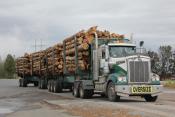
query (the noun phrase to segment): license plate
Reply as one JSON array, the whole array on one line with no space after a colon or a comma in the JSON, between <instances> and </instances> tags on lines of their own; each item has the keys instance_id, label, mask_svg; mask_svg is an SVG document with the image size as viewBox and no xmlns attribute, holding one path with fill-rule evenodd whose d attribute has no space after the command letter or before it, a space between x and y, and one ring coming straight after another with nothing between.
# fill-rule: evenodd
<instances>
[{"instance_id":1,"label":"license plate","mask_svg":"<svg viewBox=\"0 0 175 117\"><path fill-rule=\"evenodd\" d=\"M152 87L150 86L132 86L131 89L132 94L137 94L150 93L152 92Z\"/></svg>"}]
</instances>

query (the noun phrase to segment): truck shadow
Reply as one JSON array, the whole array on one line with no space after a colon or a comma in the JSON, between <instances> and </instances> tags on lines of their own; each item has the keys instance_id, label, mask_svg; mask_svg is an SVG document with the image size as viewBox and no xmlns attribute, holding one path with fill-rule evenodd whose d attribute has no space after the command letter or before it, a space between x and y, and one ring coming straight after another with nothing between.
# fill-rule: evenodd
<instances>
[{"instance_id":1,"label":"truck shadow","mask_svg":"<svg viewBox=\"0 0 175 117\"><path fill-rule=\"evenodd\" d=\"M145 103L146 101L142 99L144 98L134 97L127 97L129 98L125 97L121 97L119 101L116 102L125 102L129 103L136 102L141 102ZM96 95L91 98L97 101L99 100L100 101L108 101L109 102L108 98L106 97L102 97L100 96Z\"/></svg>"}]
</instances>

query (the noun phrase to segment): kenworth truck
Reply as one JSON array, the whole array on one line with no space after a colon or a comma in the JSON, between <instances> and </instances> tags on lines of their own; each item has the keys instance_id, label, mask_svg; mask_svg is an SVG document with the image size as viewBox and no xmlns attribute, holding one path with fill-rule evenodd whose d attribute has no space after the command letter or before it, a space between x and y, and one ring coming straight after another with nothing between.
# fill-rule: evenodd
<instances>
[{"instance_id":1,"label":"kenworth truck","mask_svg":"<svg viewBox=\"0 0 175 117\"><path fill-rule=\"evenodd\" d=\"M121 96L139 96L143 97L147 101L152 102L156 101L157 97L161 92L162 87L160 84L160 79L158 75L151 72L150 57L147 56L141 53L137 53L136 45L131 43L130 41L126 39L121 43L117 42L116 39L101 39L97 37L97 34L95 34L95 38L89 49L89 61L91 62L91 66L90 70L83 73L77 70L73 87L73 93L75 97L87 98L91 96L96 93L100 94L103 96L107 96L110 101L115 101L119 100Z\"/></svg>"}]
</instances>

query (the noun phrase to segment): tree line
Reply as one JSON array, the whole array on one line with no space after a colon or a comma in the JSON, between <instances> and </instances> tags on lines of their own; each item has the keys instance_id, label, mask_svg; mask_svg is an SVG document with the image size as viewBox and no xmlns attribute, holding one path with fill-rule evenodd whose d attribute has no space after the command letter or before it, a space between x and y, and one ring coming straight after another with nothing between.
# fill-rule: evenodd
<instances>
[{"instance_id":1,"label":"tree line","mask_svg":"<svg viewBox=\"0 0 175 117\"><path fill-rule=\"evenodd\" d=\"M175 54L172 49L172 47L168 45L169 46L160 46L158 52L150 51L148 51L148 55L150 56L151 60L151 64L152 72L153 72L159 75L162 80L168 79L172 77L175 73Z\"/></svg>"},{"instance_id":2,"label":"tree line","mask_svg":"<svg viewBox=\"0 0 175 117\"><path fill-rule=\"evenodd\" d=\"M7 78L12 79L10 78L15 78L15 70L16 72L15 67L15 58L10 54L8 54L5 60L2 60L0 57L0 78L2 79L3 78Z\"/></svg>"}]
</instances>

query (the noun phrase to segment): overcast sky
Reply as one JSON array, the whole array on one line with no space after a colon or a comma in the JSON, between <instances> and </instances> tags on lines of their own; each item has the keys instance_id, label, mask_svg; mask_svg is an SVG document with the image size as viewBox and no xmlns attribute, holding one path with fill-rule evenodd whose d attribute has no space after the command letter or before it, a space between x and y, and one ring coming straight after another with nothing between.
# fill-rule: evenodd
<instances>
[{"instance_id":1,"label":"overcast sky","mask_svg":"<svg viewBox=\"0 0 175 117\"><path fill-rule=\"evenodd\" d=\"M43 48L45 48L63 40L64 38L68 37L82 29L86 29L92 26L97 25L101 29L106 29L112 32L123 34L128 34L133 33L134 41L145 40L145 46L149 51L149 49L156 50L161 45L169 45L175 46L175 0L0 0L0 55L4 58L8 52L9 53L19 56L23 55L26 52L31 52L35 51L34 45L36 39L38 44L40 44L42 39ZM37 50L41 49L38 46Z\"/></svg>"}]
</instances>

